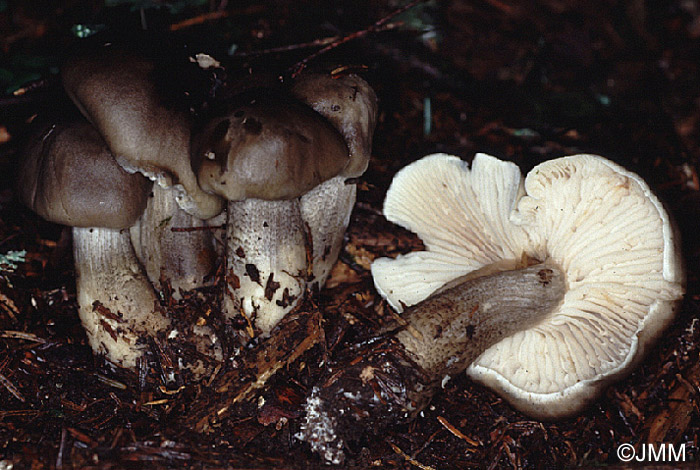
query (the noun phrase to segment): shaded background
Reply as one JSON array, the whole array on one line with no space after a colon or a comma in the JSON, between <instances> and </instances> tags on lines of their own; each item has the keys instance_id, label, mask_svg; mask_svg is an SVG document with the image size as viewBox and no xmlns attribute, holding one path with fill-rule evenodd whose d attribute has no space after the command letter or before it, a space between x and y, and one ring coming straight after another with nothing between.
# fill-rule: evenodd
<instances>
[{"instance_id":1,"label":"shaded background","mask_svg":"<svg viewBox=\"0 0 700 470\"><path fill-rule=\"evenodd\" d=\"M374 258L421 248L419 240L382 219L381 202L395 171L429 152L450 152L469 160L479 151L517 162L524 173L541 161L578 152L599 153L640 174L666 203L681 227L689 290L675 322L640 367L574 419L540 423L515 412L496 395L460 376L450 381L422 418L407 426L396 426L379 439L368 439L352 463L364 468L533 468L620 465L615 450L619 444L668 443L685 446L687 461L698 460L700 372L698 270L700 251L700 184L697 173L700 155L700 0L652 1L493 0L421 2L400 16L387 18L406 1L287 1L265 2L186 0L169 2L128 0L86 1L0 1L0 322L0 467L5 468L142 468L308 468L321 464L294 437L304 395L320 371L318 363L338 345L374 331L391 318L371 282L368 266ZM93 34L111 38L144 38L179 58L203 51L222 61L227 73L208 84L209 99L246 79L249 71L284 76L321 47L360 30L357 37L311 61L310 65L348 66L362 74L378 93L381 111L370 168L364 176L340 261L316 303L325 319L326 341L276 375L255 399L239 406L210 435L196 435L178 421L193 400L207 400L206 384L191 384L178 393L161 389L157 375L144 386L127 372L114 370L92 355L77 318L69 233L22 208L14 198L13 173L31 117L68 106L57 82L58 67L72 46ZM180 87L178 76L163 74L164 86ZM200 305L177 305L183 315Z\"/></svg>"}]
</instances>

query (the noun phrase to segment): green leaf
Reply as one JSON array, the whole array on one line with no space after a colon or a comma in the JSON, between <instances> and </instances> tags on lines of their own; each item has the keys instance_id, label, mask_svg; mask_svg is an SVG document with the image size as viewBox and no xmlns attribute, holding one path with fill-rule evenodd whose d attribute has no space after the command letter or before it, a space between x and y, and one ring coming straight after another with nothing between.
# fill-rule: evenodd
<instances>
[{"instance_id":1,"label":"green leaf","mask_svg":"<svg viewBox=\"0 0 700 470\"><path fill-rule=\"evenodd\" d=\"M105 29L107 25L103 24L75 24L71 29L72 34L79 38L86 38L91 36Z\"/></svg>"},{"instance_id":2,"label":"green leaf","mask_svg":"<svg viewBox=\"0 0 700 470\"><path fill-rule=\"evenodd\" d=\"M14 271L18 266L17 262L18 263L24 263L26 255L26 250L19 251L9 251L5 254L0 254L0 270L6 273Z\"/></svg>"}]
</instances>

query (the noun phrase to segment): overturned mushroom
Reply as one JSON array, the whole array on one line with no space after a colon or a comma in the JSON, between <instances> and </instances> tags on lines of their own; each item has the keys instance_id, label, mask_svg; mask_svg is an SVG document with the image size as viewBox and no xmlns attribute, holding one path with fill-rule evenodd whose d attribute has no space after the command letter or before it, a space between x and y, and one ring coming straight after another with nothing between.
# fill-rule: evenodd
<instances>
[{"instance_id":1,"label":"overturned mushroom","mask_svg":"<svg viewBox=\"0 0 700 470\"><path fill-rule=\"evenodd\" d=\"M427 250L373 262L372 271L378 290L396 310L404 310L400 328L381 335L341 355L307 397L304 420L296 437L305 441L329 463L342 464L346 450L369 433L379 435L386 426L412 419L427 403L441 382L468 368L471 375L491 385L522 410L539 417L559 417L579 410L604 384L630 367L668 322L683 292L683 277L676 240L664 208L638 176L599 156L577 155L539 164L523 182L516 166L479 153L470 168L456 156L430 155L398 172L389 190L384 208L386 217L418 233Z\"/></svg>"},{"instance_id":2,"label":"overturned mushroom","mask_svg":"<svg viewBox=\"0 0 700 470\"><path fill-rule=\"evenodd\" d=\"M561 304L565 291L564 274L558 267L540 264L512 271L501 272L464 281L407 309L402 318L402 326L375 339L365 351L355 351L330 366L325 376L312 391L305 404L305 418L296 437L306 442L329 463L339 464L343 462L346 446L370 434L379 435L385 427L413 419L426 406L445 378L462 371L487 348L508 336L531 327L544 319Z\"/></svg>"},{"instance_id":3,"label":"overturned mushroom","mask_svg":"<svg viewBox=\"0 0 700 470\"><path fill-rule=\"evenodd\" d=\"M672 318L675 309L684 292L684 278L678 244L666 211L644 181L637 175L599 156L577 155L545 162L534 168L523 181L517 166L479 153L470 168L458 158L445 155L431 155L405 168L396 176L388 192L384 208L386 218L415 232L424 242L427 250L373 262L372 271L377 289L396 310L418 303L442 287L459 281L461 276L513 269L521 259L535 259L562 270L567 281L563 303L535 326L515 334L487 349L468 369L469 376L495 389L519 409L532 416L552 418L569 415L581 409L610 381L631 369Z\"/></svg>"},{"instance_id":4,"label":"overturned mushroom","mask_svg":"<svg viewBox=\"0 0 700 470\"><path fill-rule=\"evenodd\" d=\"M254 336L253 326L266 335L301 299L308 284L322 286L337 258L355 199L355 185L347 179L360 176L367 166L376 111L376 97L364 80L351 77L353 88L344 80L317 90L316 96L309 89L294 94L312 106L312 98L327 96L336 103L333 109L337 116L328 117L323 110L319 113L293 98L268 90L253 91L239 97L229 105L226 112L212 119L195 138L194 151L200 160L198 176L202 189L224 196L228 201L226 290L223 310L230 319L241 313L250 321L248 335ZM324 76L322 84L333 80ZM350 122L358 127L352 132Z\"/></svg>"}]
</instances>

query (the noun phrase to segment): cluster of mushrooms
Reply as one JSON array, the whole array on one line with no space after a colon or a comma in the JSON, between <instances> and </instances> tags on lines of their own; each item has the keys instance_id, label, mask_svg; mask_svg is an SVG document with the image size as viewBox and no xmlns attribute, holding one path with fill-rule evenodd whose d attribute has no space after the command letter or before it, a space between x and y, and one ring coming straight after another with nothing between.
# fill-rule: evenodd
<instances>
[{"instance_id":1,"label":"cluster of mushrooms","mask_svg":"<svg viewBox=\"0 0 700 470\"><path fill-rule=\"evenodd\" d=\"M353 180L367 168L377 109L376 95L366 82L355 75L302 74L288 89L258 89L237 95L202 123L195 123L189 114L168 105L154 78L155 62L130 51L106 44L99 50L79 53L61 68L62 85L82 116L68 122L49 122L31 138L19 171L18 191L23 202L47 220L72 227L79 314L93 350L126 369L138 367L150 343L184 339L205 357L222 360L221 342L204 317L181 332L160 305L159 295L167 281L175 295L210 284L217 258L225 258L225 285L221 309L229 322L243 316L248 326L236 341L245 343L255 336L266 336L283 317L300 303L306 290L322 286L337 258L357 192ZM198 375L204 373L203 362L195 357L176 366ZM225 242L217 243L212 231L201 228L211 224L226 224Z\"/></svg>"},{"instance_id":2,"label":"cluster of mushrooms","mask_svg":"<svg viewBox=\"0 0 700 470\"><path fill-rule=\"evenodd\" d=\"M256 335L266 335L299 303L307 289L321 289L337 259L355 199L354 179L367 169L377 110L376 96L366 82L354 75L303 74L286 89L257 89L235 96L222 111L195 126L189 115L164 106L152 77L154 62L108 45L100 52L73 57L62 70L64 88L84 117L69 122L49 123L31 140L20 170L19 191L23 201L45 219L73 227L79 314L93 350L123 367L137 367L150 341L167 341L183 335L202 355L223 359L220 341L205 320L179 332L158 299L166 281L176 293L208 285L216 259L223 259L225 283L221 308L228 320L243 316L249 325L243 343ZM609 382L629 370L669 323L685 289L678 241L666 210L639 176L598 155L576 155L543 162L523 178L516 165L479 153L470 165L456 157L436 153L411 164L395 175L383 208L387 219L419 235L426 250L373 262L372 273L377 290L401 316L400 322L380 333L359 361L330 363L322 380L309 392L298 436L330 463L341 463L354 429L378 431L382 426L415 417L450 376L463 372L497 391L521 411L537 418L555 418L575 414ZM207 225L223 223L227 226L224 241L218 244ZM177 364L197 375L204 373L201 361Z\"/></svg>"}]
</instances>

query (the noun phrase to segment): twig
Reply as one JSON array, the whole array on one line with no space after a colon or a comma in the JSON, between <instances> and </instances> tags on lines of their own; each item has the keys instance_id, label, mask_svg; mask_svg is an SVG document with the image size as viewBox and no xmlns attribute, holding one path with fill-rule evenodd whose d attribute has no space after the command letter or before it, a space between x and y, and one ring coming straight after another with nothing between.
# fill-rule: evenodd
<instances>
[{"instance_id":1,"label":"twig","mask_svg":"<svg viewBox=\"0 0 700 470\"><path fill-rule=\"evenodd\" d=\"M143 403L143 406L150 406L163 405L168 403L169 401L169 399L165 398L162 399L154 400Z\"/></svg>"},{"instance_id":2,"label":"twig","mask_svg":"<svg viewBox=\"0 0 700 470\"><path fill-rule=\"evenodd\" d=\"M4 411L0 410L0 419L4 419L10 417L34 416L34 417L45 414L44 412L37 410L31 410L22 410Z\"/></svg>"},{"instance_id":3,"label":"twig","mask_svg":"<svg viewBox=\"0 0 700 470\"><path fill-rule=\"evenodd\" d=\"M333 36L302 43L293 44L254 51L246 52L237 52L233 54L236 57L255 57L268 54L286 52L309 48L333 45L335 43L341 44L344 39L339 36ZM393 29L400 25L396 23L388 23L377 28L372 32L379 32Z\"/></svg>"},{"instance_id":4,"label":"twig","mask_svg":"<svg viewBox=\"0 0 700 470\"><path fill-rule=\"evenodd\" d=\"M11 94L0 96L0 109L2 109L4 114L11 114L12 109L16 107L29 107L40 101L46 101L53 96L60 96L55 85L57 81L53 78L42 78L28 82Z\"/></svg>"},{"instance_id":5,"label":"twig","mask_svg":"<svg viewBox=\"0 0 700 470\"><path fill-rule=\"evenodd\" d=\"M127 386L121 382L118 381L110 378L98 373L95 373L94 375L98 381L105 384L117 389L122 390L126 390Z\"/></svg>"},{"instance_id":6,"label":"twig","mask_svg":"<svg viewBox=\"0 0 700 470\"><path fill-rule=\"evenodd\" d=\"M437 419L440 423L446 429L451 433L458 438L463 440L472 446L477 447L481 445L481 443L469 437L464 434L450 423L445 417L439 416Z\"/></svg>"},{"instance_id":7,"label":"twig","mask_svg":"<svg viewBox=\"0 0 700 470\"><path fill-rule=\"evenodd\" d=\"M395 452L403 457L406 461L415 466L423 470L435 470L435 468L421 463L416 460L406 453L396 445L390 441L389 444Z\"/></svg>"},{"instance_id":8,"label":"twig","mask_svg":"<svg viewBox=\"0 0 700 470\"><path fill-rule=\"evenodd\" d=\"M63 468L63 457L65 449L66 443L67 432L65 427L62 427L60 444L58 453L57 455L55 467L59 470Z\"/></svg>"},{"instance_id":9,"label":"twig","mask_svg":"<svg viewBox=\"0 0 700 470\"><path fill-rule=\"evenodd\" d=\"M414 459L429 446L437 435L443 431L442 429L438 429L430 435L428 439L414 452L413 453L411 457Z\"/></svg>"},{"instance_id":10,"label":"twig","mask_svg":"<svg viewBox=\"0 0 700 470\"><path fill-rule=\"evenodd\" d=\"M228 11L224 10L222 11L218 11L210 12L191 18L189 18L180 22L170 25L170 31L176 31L187 28L193 26L202 24L206 22L216 20L227 17L231 14Z\"/></svg>"},{"instance_id":11,"label":"twig","mask_svg":"<svg viewBox=\"0 0 700 470\"><path fill-rule=\"evenodd\" d=\"M25 402L25 399L19 391L10 380L6 378L3 374L0 374L0 383L16 398L21 402Z\"/></svg>"},{"instance_id":12,"label":"twig","mask_svg":"<svg viewBox=\"0 0 700 470\"><path fill-rule=\"evenodd\" d=\"M255 5L243 9L233 10L222 10L222 9L210 12L186 19L180 22L170 25L170 31L176 31L194 26L200 25L210 21L214 21L220 19L235 15L247 15L259 13L264 11L264 7L260 5Z\"/></svg>"},{"instance_id":13,"label":"twig","mask_svg":"<svg viewBox=\"0 0 700 470\"><path fill-rule=\"evenodd\" d=\"M278 370L291 364L322 339L321 316L317 309L310 312L295 312L287 315L273 331L270 337L251 350L247 350L241 354L241 362L245 366L218 375L212 384L214 395L211 401L199 399L182 422L198 432L209 432L214 424L226 416L233 405L248 398L257 390L264 386L268 379L274 375Z\"/></svg>"},{"instance_id":14,"label":"twig","mask_svg":"<svg viewBox=\"0 0 700 470\"><path fill-rule=\"evenodd\" d=\"M18 339L45 344L48 341L35 335L31 333L24 332L18 331L6 330L0 332L0 337L14 339Z\"/></svg>"},{"instance_id":15,"label":"twig","mask_svg":"<svg viewBox=\"0 0 700 470\"><path fill-rule=\"evenodd\" d=\"M12 95L16 97L25 95L27 93L34 92L35 90L44 89L48 88L52 83L52 81L48 79L44 78L39 78L41 79L34 80L27 83L23 86L13 92Z\"/></svg>"},{"instance_id":16,"label":"twig","mask_svg":"<svg viewBox=\"0 0 700 470\"><path fill-rule=\"evenodd\" d=\"M301 49L330 45L341 38L338 36L334 36L315 40L308 42L288 45L260 50L247 52L238 52L234 53L234 56L239 57L253 57L273 53L286 52Z\"/></svg>"},{"instance_id":17,"label":"twig","mask_svg":"<svg viewBox=\"0 0 700 470\"><path fill-rule=\"evenodd\" d=\"M19 311L13 301L0 291L0 308L6 312L10 317L13 322L17 323L17 315L19 315Z\"/></svg>"},{"instance_id":18,"label":"twig","mask_svg":"<svg viewBox=\"0 0 700 470\"><path fill-rule=\"evenodd\" d=\"M298 62L289 69L293 78L297 76L307 65L311 61L331 50L336 48L341 45L353 40L361 38L371 33L379 30L394 17L412 8L426 0L414 0L395 10L387 16L382 18L363 30L356 31L326 46Z\"/></svg>"},{"instance_id":19,"label":"twig","mask_svg":"<svg viewBox=\"0 0 700 470\"><path fill-rule=\"evenodd\" d=\"M86 434L72 427L65 428L69 434L75 439L92 449L96 448L99 444L92 438Z\"/></svg>"}]
</instances>

